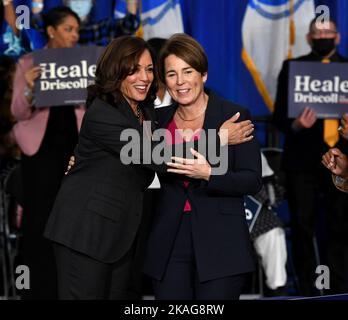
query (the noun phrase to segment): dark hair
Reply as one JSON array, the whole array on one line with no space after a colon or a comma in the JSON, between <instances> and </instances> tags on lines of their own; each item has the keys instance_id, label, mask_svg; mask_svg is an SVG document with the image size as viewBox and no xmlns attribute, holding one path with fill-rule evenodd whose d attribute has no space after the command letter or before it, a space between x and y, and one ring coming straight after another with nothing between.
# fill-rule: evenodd
<instances>
[{"instance_id":1,"label":"dark hair","mask_svg":"<svg viewBox=\"0 0 348 320\"><path fill-rule=\"evenodd\" d=\"M167 40L167 39L155 37L156 38L151 38L148 40L147 41L156 58L156 60L159 58L159 54Z\"/></svg>"},{"instance_id":2,"label":"dark hair","mask_svg":"<svg viewBox=\"0 0 348 320\"><path fill-rule=\"evenodd\" d=\"M136 70L140 57L146 49L150 52L153 61L154 69L155 67L155 60L147 42L141 38L133 36L122 36L115 39L107 46L102 54L99 58L97 64L95 80L95 84L88 87L88 94L86 103L87 107L91 104L93 100L97 97L111 104L116 104L124 99L121 90L121 85L128 75L132 74ZM147 96L143 104L153 103L156 97L157 87L157 80L155 76L151 85Z\"/></svg>"},{"instance_id":3,"label":"dark hair","mask_svg":"<svg viewBox=\"0 0 348 320\"><path fill-rule=\"evenodd\" d=\"M158 65L160 53L165 44L167 40L168 39L160 38L150 38L147 42L149 45L157 65ZM156 76L158 80L159 78L158 67L157 69L156 67Z\"/></svg>"},{"instance_id":4,"label":"dark hair","mask_svg":"<svg viewBox=\"0 0 348 320\"><path fill-rule=\"evenodd\" d=\"M165 72L164 68L165 66L164 61L169 55L173 54L183 60L193 68L199 72L203 75L208 71L208 61L207 57L203 48L195 39L188 35L184 33L177 33L170 37L166 42L160 53L158 69L159 77L162 82L165 83Z\"/></svg>"},{"instance_id":5,"label":"dark hair","mask_svg":"<svg viewBox=\"0 0 348 320\"><path fill-rule=\"evenodd\" d=\"M322 20L321 16L317 16L311 20L309 27L309 32L312 32L313 30L313 28L315 24L318 20L320 18L319 22L322 22ZM329 20L329 22L333 23L336 29L337 29L337 22L330 16L328 20Z\"/></svg>"},{"instance_id":6,"label":"dark hair","mask_svg":"<svg viewBox=\"0 0 348 320\"><path fill-rule=\"evenodd\" d=\"M55 28L61 24L68 16L72 16L77 20L79 25L81 24L81 21L78 15L72 10L68 7L64 6L59 6L53 8L44 14L43 15L43 26L46 33L47 35L47 29L50 25L51 26Z\"/></svg>"}]
</instances>

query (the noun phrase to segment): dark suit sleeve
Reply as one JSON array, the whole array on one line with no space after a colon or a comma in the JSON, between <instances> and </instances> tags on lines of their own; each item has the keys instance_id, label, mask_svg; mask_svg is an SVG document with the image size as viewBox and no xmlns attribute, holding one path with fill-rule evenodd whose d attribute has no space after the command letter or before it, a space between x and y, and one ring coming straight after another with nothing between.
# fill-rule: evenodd
<instances>
[{"instance_id":1,"label":"dark suit sleeve","mask_svg":"<svg viewBox=\"0 0 348 320\"><path fill-rule=\"evenodd\" d=\"M206 185L207 190L216 193L221 193L222 195L235 196L240 196L257 193L260 189L262 184L261 177L261 159L259 146L257 141L255 138L249 142L233 146L223 147L228 148L229 166L228 171L223 175L212 175ZM250 118L249 112L243 110L241 113L240 121L242 121ZM232 163L229 159L233 159Z\"/></svg>"},{"instance_id":2,"label":"dark suit sleeve","mask_svg":"<svg viewBox=\"0 0 348 320\"><path fill-rule=\"evenodd\" d=\"M166 173L167 167L164 160L162 163L153 163L152 151L160 142L155 142L143 136L143 134L134 128L130 128L129 124L125 121L121 119L117 119L117 122L112 119L91 118L86 120L86 125L89 138L91 140L102 149L108 151L109 153L117 155L124 164L136 164L144 166L149 169L158 172ZM132 138L122 138L122 135L127 131L131 133ZM124 152L131 148L133 152ZM148 156L144 156L145 153Z\"/></svg>"}]
</instances>

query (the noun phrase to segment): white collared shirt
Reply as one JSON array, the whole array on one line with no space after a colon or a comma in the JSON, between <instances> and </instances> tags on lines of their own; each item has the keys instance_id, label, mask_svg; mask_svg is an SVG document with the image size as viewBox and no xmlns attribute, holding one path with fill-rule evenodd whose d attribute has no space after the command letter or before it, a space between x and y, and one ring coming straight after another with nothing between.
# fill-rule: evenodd
<instances>
[{"instance_id":1,"label":"white collared shirt","mask_svg":"<svg viewBox=\"0 0 348 320\"><path fill-rule=\"evenodd\" d=\"M172 103L172 99L168 91L166 89L165 92L162 102L158 96L154 102L154 108L159 108L171 105Z\"/></svg>"}]
</instances>

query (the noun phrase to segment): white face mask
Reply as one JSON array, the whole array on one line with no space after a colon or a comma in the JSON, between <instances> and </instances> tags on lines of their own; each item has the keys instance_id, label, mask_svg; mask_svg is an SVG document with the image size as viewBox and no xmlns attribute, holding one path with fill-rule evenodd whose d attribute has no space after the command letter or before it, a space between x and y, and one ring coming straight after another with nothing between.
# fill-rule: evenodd
<instances>
[{"instance_id":1,"label":"white face mask","mask_svg":"<svg viewBox=\"0 0 348 320\"><path fill-rule=\"evenodd\" d=\"M68 0L67 2L67 6L77 14L81 20L82 20L87 17L91 10L93 5L93 1L91 0Z\"/></svg>"}]
</instances>

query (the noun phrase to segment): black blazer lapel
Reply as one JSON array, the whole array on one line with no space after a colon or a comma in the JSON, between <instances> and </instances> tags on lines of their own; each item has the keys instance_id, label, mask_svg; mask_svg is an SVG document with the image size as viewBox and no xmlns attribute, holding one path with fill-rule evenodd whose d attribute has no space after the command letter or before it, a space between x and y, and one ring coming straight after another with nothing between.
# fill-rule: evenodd
<instances>
[{"instance_id":1,"label":"black blazer lapel","mask_svg":"<svg viewBox=\"0 0 348 320\"><path fill-rule=\"evenodd\" d=\"M158 123L158 127L161 128L166 128L168 124L173 117L177 108L177 103L173 103L172 105L164 107L157 109L155 109L157 115Z\"/></svg>"},{"instance_id":2,"label":"black blazer lapel","mask_svg":"<svg viewBox=\"0 0 348 320\"><path fill-rule=\"evenodd\" d=\"M156 129L158 128L158 120L153 105L149 105L147 106L143 106L142 109L145 119L145 121L150 121L151 123L151 130L152 132Z\"/></svg>"},{"instance_id":3,"label":"black blazer lapel","mask_svg":"<svg viewBox=\"0 0 348 320\"><path fill-rule=\"evenodd\" d=\"M117 105L119 109L126 117L129 121L131 126L141 131L142 129L141 125L135 115L130 106L126 100L123 100Z\"/></svg>"}]
</instances>

